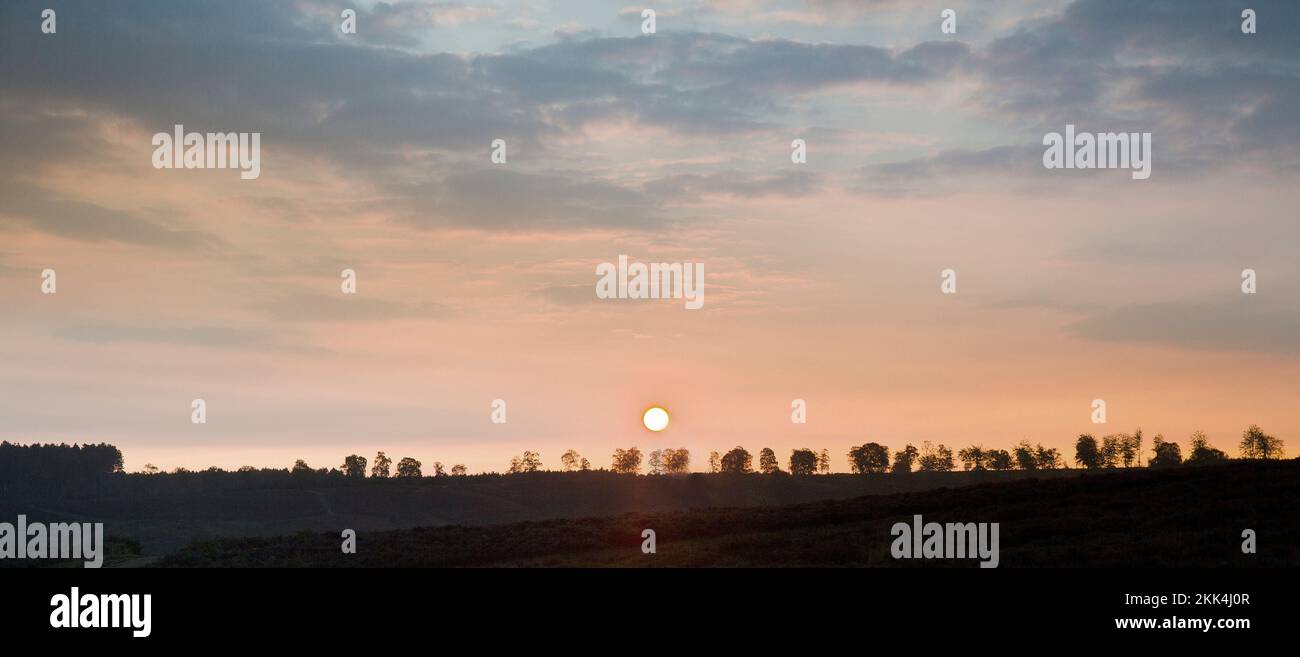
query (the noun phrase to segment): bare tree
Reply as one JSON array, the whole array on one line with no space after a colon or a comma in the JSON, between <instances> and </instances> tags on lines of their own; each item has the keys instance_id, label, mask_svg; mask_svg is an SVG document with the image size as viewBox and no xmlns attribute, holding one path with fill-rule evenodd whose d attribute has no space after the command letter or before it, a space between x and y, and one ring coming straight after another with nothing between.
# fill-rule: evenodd
<instances>
[{"instance_id":1,"label":"bare tree","mask_svg":"<svg viewBox=\"0 0 1300 657\"><path fill-rule=\"evenodd\" d=\"M663 474L663 468L662 464L663 458L663 452L659 449L650 451L648 458L648 474L653 475L658 475Z\"/></svg>"}]
</instances>

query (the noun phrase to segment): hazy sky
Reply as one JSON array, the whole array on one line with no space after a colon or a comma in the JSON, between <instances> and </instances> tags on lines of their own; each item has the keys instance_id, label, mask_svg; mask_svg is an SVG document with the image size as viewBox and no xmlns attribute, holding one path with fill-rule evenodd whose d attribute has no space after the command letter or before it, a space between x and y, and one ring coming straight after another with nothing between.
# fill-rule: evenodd
<instances>
[{"instance_id":1,"label":"hazy sky","mask_svg":"<svg viewBox=\"0 0 1300 657\"><path fill-rule=\"evenodd\" d=\"M503 471L512 455L534 448L550 467L571 446L602 467L615 447L689 447L700 470L712 449L828 447L840 472L849 446L867 441L1008 447L1024 438L1072 452L1073 436L1142 430L1182 442L1197 428L1232 455L1244 427L1255 422L1296 450L1300 416L1300 2L1252 0L1259 33L1241 33L1241 1L963 1L655 2L658 33L642 35L640 6L601 2L119 2L2 2L0 10L0 440L110 442L124 449L128 467L338 465L352 452ZM679 301L598 300L594 268L623 254L644 261L705 263L706 305L692 312ZM1152 177L1133 181L1127 171L1045 170L1042 137L1069 124L1087 132L1152 132ZM152 136L178 124L199 132L261 132L261 178L247 181L232 170L154 169ZM653 435L639 426L640 411L655 402L672 411L671 428ZM357 8L357 35L341 34L339 11ZM792 399L808 400L808 424L790 423ZM358 295L341 294L340 271L358 272ZM57 10L57 34L41 34L41 9ZM507 164L489 162L491 140L507 140ZM940 294L941 270L957 271L957 294ZM489 422L494 398L508 401L508 423ZM207 400L207 424L190 423L193 398ZM1094 398L1107 400L1108 424L1089 421ZM957 34L940 33L942 9L956 9ZM792 164L790 142L806 139L808 163ZM1257 271L1258 293L1241 294L1241 271ZM57 294L41 294L41 271L57 271Z\"/></svg>"}]
</instances>

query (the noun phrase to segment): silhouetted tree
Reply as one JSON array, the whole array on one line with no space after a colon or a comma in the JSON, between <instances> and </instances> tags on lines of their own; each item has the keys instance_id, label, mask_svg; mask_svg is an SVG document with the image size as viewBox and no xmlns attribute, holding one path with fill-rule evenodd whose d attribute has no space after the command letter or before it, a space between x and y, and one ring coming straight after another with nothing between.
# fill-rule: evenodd
<instances>
[{"instance_id":1,"label":"silhouetted tree","mask_svg":"<svg viewBox=\"0 0 1300 657\"><path fill-rule=\"evenodd\" d=\"M1136 460L1137 452L1135 437L1129 434L1119 434L1118 457L1119 465L1125 468L1132 467Z\"/></svg>"},{"instance_id":2,"label":"silhouetted tree","mask_svg":"<svg viewBox=\"0 0 1300 657\"><path fill-rule=\"evenodd\" d=\"M711 474L720 472L721 455L716 451L711 451L709 457L709 466Z\"/></svg>"},{"instance_id":3,"label":"silhouetted tree","mask_svg":"<svg viewBox=\"0 0 1300 657\"><path fill-rule=\"evenodd\" d=\"M587 462L574 449L568 449L561 457L562 469L566 472L571 472L577 470L586 470L587 468L582 465Z\"/></svg>"},{"instance_id":4,"label":"silhouetted tree","mask_svg":"<svg viewBox=\"0 0 1300 657\"><path fill-rule=\"evenodd\" d=\"M662 461L662 450L657 449L650 452L647 461L649 475L658 475L663 474Z\"/></svg>"},{"instance_id":5,"label":"silhouetted tree","mask_svg":"<svg viewBox=\"0 0 1300 657\"><path fill-rule=\"evenodd\" d=\"M447 476L444 466L441 462L435 461L433 464L433 477L440 477Z\"/></svg>"},{"instance_id":6,"label":"silhouetted tree","mask_svg":"<svg viewBox=\"0 0 1300 657\"><path fill-rule=\"evenodd\" d=\"M639 471L642 459L642 455L640 450L634 446L626 450L620 448L615 450L613 456L611 469L616 473L627 474L635 474Z\"/></svg>"},{"instance_id":7,"label":"silhouetted tree","mask_svg":"<svg viewBox=\"0 0 1300 657\"><path fill-rule=\"evenodd\" d=\"M520 457L513 457L509 468L507 472L510 474L517 474L540 471L542 465L539 453L525 450Z\"/></svg>"},{"instance_id":8,"label":"silhouetted tree","mask_svg":"<svg viewBox=\"0 0 1300 657\"><path fill-rule=\"evenodd\" d=\"M384 451L378 451L371 469L371 478L375 477L386 478L390 476L391 459L385 455Z\"/></svg>"},{"instance_id":9,"label":"silhouetted tree","mask_svg":"<svg viewBox=\"0 0 1300 657\"><path fill-rule=\"evenodd\" d=\"M160 472L159 468L155 466L151 463L146 463L142 469L142 474L152 475L157 474Z\"/></svg>"},{"instance_id":10,"label":"silhouetted tree","mask_svg":"<svg viewBox=\"0 0 1300 657\"><path fill-rule=\"evenodd\" d=\"M980 471L986 469L986 461L989 453L981 446L977 445L962 449L958 453L958 457L963 463L964 470L971 471Z\"/></svg>"},{"instance_id":11,"label":"silhouetted tree","mask_svg":"<svg viewBox=\"0 0 1300 657\"><path fill-rule=\"evenodd\" d=\"M722 456L720 466L720 471L724 473L748 473L752 472L752 457L750 453L742 447L737 446Z\"/></svg>"},{"instance_id":12,"label":"silhouetted tree","mask_svg":"<svg viewBox=\"0 0 1300 657\"><path fill-rule=\"evenodd\" d=\"M1103 459L1096 440L1091 434L1080 434L1076 441L1076 448L1075 463L1080 466L1087 469L1097 469L1103 466Z\"/></svg>"},{"instance_id":13,"label":"silhouetted tree","mask_svg":"<svg viewBox=\"0 0 1300 657\"><path fill-rule=\"evenodd\" d=\"M1131 445L1131 450L1134 458L1133 465L1141 467L1143 437L1141 428L1139 426L1129 438Z\"/></svg>"},{"instance_id":14,"label":"silhouetted tree","mask_svg":"<svg viewBox=\"0 0 1300 657\"><path fill-rule=\"evenodd\" d=\"M421 477L422 473L421 469L422 463L411 457L403 457L399 462L397 466L396 476L400 478L408 478Z\"/></svg>"},{"instance_id":15,"label":"silhouetted tree","mask_svg":"<svg viewBox=\"0 0 1300 657\"><path fill-rule=\"evenodd\" d=\"M1203 432L1198 430L1191 433L1189 455L1187 459L1187 463L1199 463L1223 461L1229 459L1224 452L1209 445L1207 435Z\"/></svg>"},{"instance_id":16,"label":"silhouetted tree","mask_svg":"<svg viewBox=\"0 0 1300 657\"><path fill-rule=\"evenodd\" d=\"M955 466L952 450L941 444L933 447L929 442L924 442L919 458L919 470L929 472L945 472L953 470Z\"/></svg>"},{"instance_id":17,"label":"silhouetted tree","mask_svg":"<svg viewBox=\"0 0 1300 657\"><path fill-rule=\"evenodd\" d=\"M829 474L831 469L830 460L830 452L824 448L817 454L817 472L820 474Z\"/></svg>"},{"instance_id":18,"label":"silhouetted tree","mask_svg":"<svg viewBox=\"0 0 1300 657\"><path fill-rule=\"evenodd\" d=\"M290 471L293 476L303 476L310 475L314 470L303 460L300 459L295 461L295 463Z\"/></svg>"},{"instance_id":19,"label":"silhouetted tree","mask_svg":"<svg viewBox=\"0 0 1300 657\"><path fill-rule=\"evenodd\" d=\"M684 448L665 448L662 453L661 462L662 471L666 474L685 474L690 472L690 454L688 449Z\"/></svg>"},{"instance_id":20,"label":"silhouetted tree","mask_svg":"<svg viewBox=\"0 0 1300 657\"><path fill-rule=\"evenodd\" d=\"M892 472L899 474L911 473L914 464L919 457L919 452L915 446L907 444L903 449L895 453Z\"/></svg>"},{"instance_id":21,"label":"silhouetted tree","mask_svg":"<svg viewBox=\"0 0 1300 657\"><path fill-rule=\"evenodd\" d=\"M1256 425L1251 424L1244 432L1239 447L1242 458L1251 459L1272 459L1281 458L1284 448L1284 444L1282 440L1266 434Z\"/></svg>"},{"instance_id":22,"label":"silhouetted tree","mask_svg":"<svg viewBox=\"0 0 1300 657\"><path fill-rule=\"evenodd\" d=\"M1038 470L1038 460L1034 448L1026 441L1022 441L1013 448L1013 453L1017 467L1021 470Z\"/></svg>"},{"instance_id":23,"label":"silhouetted tree","mask_svg":"<svg viewBox=\"0 0 1300 657\"><path fill-rule=\"evenodd\" d=\"M1103 437L1100 452L1104 468L1116 468L1120 463L1120 456L1122 440L1120 435L1116 434L1112 434Z\"/></svg>"},{"instance_id":24,"label":"silhouetted tree","mask_svg":"<svg viewBox=\"0 0 1300 657\"><path fill-rule=\"evenodd\" d=\"M770 448L761 448L759 458L759 471L764 474L774 474L779 472L779 465L774 451Z\"/></svg>"},{"instance_id":25,"label":"silhouetted tree","mask_svg":"<svg viewBox=\"0 0 1300 657\"><path fill-rule=\"evenodd\" d=\"M1064 462L1059 452L1056 448L1046 448L1042 444L1038 444L1035 448L1034 453L1037 469L1042 470L1053 470L1066 467Z\"/></svg>"},{"instance_id":26,"label":"silhouetted tree","mask_svg":"<svg viewBox=\"0 0 1300 657\"><path fill-rule=\"evenodd\" d=\"M789 460L789 469L792 475L811 475L816 473L819 463L819 457L813 450L806 448L793 450Z\"/></svg>"},{"instance_id":27,"label":"silhouetted tree","mask_svg":"<svg viewBox=\"0 0 1300 657\"><path fill-rule=\"evenodd\" d=\"M354 454L346 456L341 469L345 476L352 478L364 478L366 474L366 458Z\"/></svg>"},{"instance_id":28,"label":"silhouetted tree","mask_svg":"<svg viewBox=\"0 0 1300 657\"><path fill-rule=\"evenodd\" d=\"M1004 471L1014 469L1014 462L1010 452L1004 449L991 449L986 451L986 461L988 469L998 471Z\"/></svg>"},{"instance_id":29,"label":"silhouetted tree","mask_svg":"<svg viewBox=\"0 0 1300 657\"><path fill-rule=\"evenodd\" d=\"M1158 434L1153 439L1153 452L1154 454L1149 463L1149 467L1166 467L1179 465L1182 461L1181 450L1178 444L1173 442L1165 442L1162 435Z\"/></svg>"},{"instance_id":30,"label":"silhouetted tree","mask_svg":"<svg viewBox=\"0 0 1300 657\"><path fill-rule=\"evenodd\" d=\"M466 466L462 464L456 464L452 466L450 471L452 476L466 476L467 472Z\"/></svg>"},{"instance_id":31,"label":"silhouetted tree","mask_svg":"<svg viewBox=\"0 0 1300 657\"><path fill-rule=\"evenodd\" d=\"M889 467L889 451L887 447L874 442L870 442L850 449L848 455L852 472L861 474L870 473L884 473Z\"/></svg>"},{"instance_id":32,"label":"silhouetted tree","mask_svg":"<svg viewBox=\"0 0 1300 657\"><path fill-rule=\"evenodd\" d=\"M7 494L22 493L46 497L67 497L89 495L100 496L111 482L116 481L116 475L124 474L123 459L119 449L109 444L40 444L20 445L0 441L0 500L6 500Z\"/></svg>"}]
</instances>

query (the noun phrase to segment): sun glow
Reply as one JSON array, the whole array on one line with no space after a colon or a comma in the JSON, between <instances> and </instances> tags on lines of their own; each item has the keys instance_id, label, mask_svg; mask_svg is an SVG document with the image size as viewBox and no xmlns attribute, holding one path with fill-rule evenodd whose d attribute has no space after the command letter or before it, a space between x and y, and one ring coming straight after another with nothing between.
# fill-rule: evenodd
<instances>
[{"instance_id":1,"label":"sun glow","mask_svg":"<svg viewBox=\"0 0 1300 657\"><path fill-rule=\"evenodd\" d=\"M669 415L666 410L658 406L654 406L645 411L642 418L643 424L649 430L657 432L664 430L669 425Z\"/></svg>"}]
</instances>

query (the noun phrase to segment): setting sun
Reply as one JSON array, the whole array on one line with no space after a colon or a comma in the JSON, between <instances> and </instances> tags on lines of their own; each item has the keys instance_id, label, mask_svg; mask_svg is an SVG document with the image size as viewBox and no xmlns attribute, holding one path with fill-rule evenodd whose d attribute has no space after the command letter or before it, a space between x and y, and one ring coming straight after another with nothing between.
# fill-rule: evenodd
<instances>
[{"instance_id":1,"label":"setting sun","mask_svg":"<svg viewBox=\"0 0 1300 657\"><path fill-rule=\"evenodd\" d=\"M647 429L657 432L664 430L669 425L669 415L667 411L660 407L657 406L647 409L643 415L643 424Z\"/></svg>"}]
</instances>

